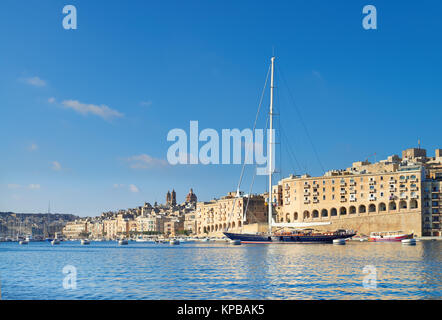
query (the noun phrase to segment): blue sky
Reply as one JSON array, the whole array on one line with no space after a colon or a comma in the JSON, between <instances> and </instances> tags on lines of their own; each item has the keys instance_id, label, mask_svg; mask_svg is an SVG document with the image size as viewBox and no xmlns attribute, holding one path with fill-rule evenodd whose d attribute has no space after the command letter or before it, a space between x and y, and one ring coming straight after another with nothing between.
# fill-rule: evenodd
<instances>
[{"instance_id":1,"label":"blue sky","mask_svg":"<svg viewBox=\"0 0 442 320\"><path fill-rule=\"evenodd\" d=\"M137 206L145 202L163 202L168 189L175 188L180 203L192 186L200 200L209 200L235 189L241 169L238 165L215 165L174 166L164 165L168 148L167 133L174 128L189 130L189 121L198 120L201 128L251 128L273 48L277 57L277 66L284 74L307 129L306 133L279 74L276 78L276 104L281 124L289 142L282 140L280 175L285 176L292 172L320 175L323 170L344 168L375 153L378 160L416 145L418 138L432 156L436 147L442 147L440 125L441 118L442 26L440 1L285 1L41 1L3 0L0 4L0 137L0 211L45 212L50 200L53 211L96 216L103 211ZM368 4L376 5L378 13L378 30L362 29L362 7ZM64 30L62 9L67 3L77 7L78 30ZM292 164L286 152L287 144L295 151L297 163ZM259 178L255 184L254 192L265 191L265 179ZM251 175L247 174L243 190L248 191ZM307 135L309 135L319 156L318 162ZM261 117L258 127L265 127L265 117ZM268 107L268 96L263 107Z\"/></svg>"}]
</instances>

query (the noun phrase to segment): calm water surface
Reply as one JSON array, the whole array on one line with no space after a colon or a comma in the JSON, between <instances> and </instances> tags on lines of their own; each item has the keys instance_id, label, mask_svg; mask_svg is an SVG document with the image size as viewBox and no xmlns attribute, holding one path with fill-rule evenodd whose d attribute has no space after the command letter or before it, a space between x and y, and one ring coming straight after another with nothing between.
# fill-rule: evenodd
<instances>
[{"instance_id":1,"label":"calm water surface","mask_svg":"<svg viewBox=\"0 0 442 320\"><path fill-rule=\"evenodd\" d=\"M35 242L23 247L15 243L0 243L0 281L2 299L442 299L442 241L423 241L414 246L405 246L400 243L367 243L353 242L343 246L320 244L245 245L237 246L221 243L191 243L174 246L167 244L153 244L130 242L129 246L119 246L114 242L92 242L90 246L81 246L79 242L64 242L59 246L52 246L48 243ZM63 280L66 276L62 271L67 264L77 269L77 289L63 289ZM363 285L363 268L368 265L375 265L377 273L376 288L366 289Z\"/></svg>"}]
</instances>

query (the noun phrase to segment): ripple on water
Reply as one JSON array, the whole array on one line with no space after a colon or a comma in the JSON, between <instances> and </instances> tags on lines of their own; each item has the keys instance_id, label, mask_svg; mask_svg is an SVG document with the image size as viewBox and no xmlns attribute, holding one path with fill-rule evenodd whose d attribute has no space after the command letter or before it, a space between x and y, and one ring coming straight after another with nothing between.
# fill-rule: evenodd
<instances>
[{"instance_id":1,"label":"ripple on water","mask_svg":"<svg viewBox=\"0 0 442 320\"><path fill-rule=\"evenodd\" d=\"M113 242L94 242L86 248L78 243L67 242L55 247L47 243L31 243L26 247L13 243L0 243L0 274L2 298L7 299L440 299L442 287L441 254L442 242L419 242L415 247L405 247L398 243L350 243L345 246L321 245L245 245L234 247L227 244L184 244L177 246L137 243L122 247ZM77 286L75 290L64 289L62 283L66 276L62 271L66 265L73 265L77 271ZM377 288L366 289L362 284L364 277L363 268L368 265L376 266Z\"/></svg>"}]
</instances>

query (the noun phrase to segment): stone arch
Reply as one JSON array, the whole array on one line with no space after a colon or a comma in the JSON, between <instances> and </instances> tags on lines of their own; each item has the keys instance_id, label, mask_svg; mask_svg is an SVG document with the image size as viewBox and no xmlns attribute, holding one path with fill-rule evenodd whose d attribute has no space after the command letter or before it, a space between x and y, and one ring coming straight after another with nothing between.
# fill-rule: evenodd
<instances>
[{"instance_id":1,"label":"stone arch","mask_svg":"<svg viewBox=\"0 0 442 320\"><path fill-rule=\"evenodd\" d=\"M328 213L327 209L322 209L321 212L321 216L324 217L328 217Z\"/></svg>"},{"instance_id":2,"label":"stone arch","mask_svg":"<svg viewBox=\"0 0 442 320\"><path fill-rule=\"evenodd\" d=\"M295 221L298 220L298 214L296 211L294 214L294 219Z\"/></svg>"},{"instance_id":3,"label":"stone arch","mask_svg":"<svg viewBox=\"0 0 442 320\"><path fill-rule=\"evenodd\" d=\"M360 213L366 213L366 206L364 205L360 205L358 211Z\"/></svg>"},{"instance_id":4,"label":"stone arch","mask_svg":"<svg viewBox=\"0 0 442 320\"><path fill-rule=\"evenodd\" d=\"M313 218L319 218L319 214L318 210L313 210L312 215Z\"/></svg>"},{"instance_id":5,"label":"stone arch","mask_svg":"<svg viewBox=\"0 0 442 320\"><path fill-rule=\"evenodd\" d=\"M232 228L235 228L235 222L232 222Z\"/></svg>"},{"instance_id":6,"label":"stone arch","mask_svg":"<svg viewBox=\"0 0 442 320\"><path fill-rule=\"evenodd\" d=\"M223 229L226 229L227 225L226 227L226 223L223 224Z\"/></svg>"},{"instance_id":7,"label":"stone arch","mask_svg":"<svg viewBox=\"0 0 442 320\"><path fill-rule=\"evenodd\" d=\"M339 214L342 215L346 215L347 213L347 209L345 207L341 207L339 211Z\"/></svg>"},{"instance_id":8,"label":"stone arch","mask_svg":"<svg viewBox=\"0 0 442 320\"><path fill-rule=\"evenodd\" d=\"M356 214L356 207L354 206L350 206L349 210L349 214Z\"/></svg>"},{"instance_id":9,"label":"stone arch","mask_svg":"<svg viewBox=\"0 0 442 320\"><path fill-rule=\"evenodd\" d=\"M389 211L393 211L397 210L397 206L395 201L390 201L389 206Z\"/></svg>"},{"instance_id":10,"label":"stone arch","mask_svg":"<svg viewBox=\"0 0 442 320\"><path fill-rule=\"evenodd\" d=\"M374 204L370 204L369 206L369 210L367 210L371 213L376 212L376 205Z\"/></svg>"},{"instance_id":11,"label":"stone arch","mask_svg":"<svg viewBox=\"0 0 442 320\"><path fill-rule=\"evenodd\" d=\"M410 209L416 209L418 208L418 204L417 200L413 199L410 201Z\"/></svg>"},{"instance_id":12,"label":"stone arch","mask_svg":"<svg viewBox=\"0 0 442 320\"><path fill-rule=\"evenodd\" d=\"M330 215L333 216L337 216L337 209L336 208L332 208L330 211Z\"/></svg>"},{"instance_id":13,"label":"stone arch","mask_svg":"<svg viewBox=\"0 0 442 320\"><path fill-rule=\"evenodd\" d=\"M286 216L286 222L289 223L290 223L290 213L287 213Z\"/></svg>"},{"instance_id":14,"label":"stone arch","mask_svg":"<svg viewBox=\"0 0 442 320\"><path fill-rule=\"evenodd\" d=\"M381 202L378 206L379 213L380 212L385 212L387 208L386 207L385 203Z\"/></svg>"},{"instance_id":15,"label":"stone arch","mask_svg":"<svg viewBox=\"0 0 442 320\"><path fill-rule=\"evenodd\" d=\"M401 200L399 204L399 209L407 209L407 202L403 200Z\"/></svg>"},{"instance_id":16,"label":"stone arch","mask_svg":"<svg viewBox=\"0 0 442 320\"><path fill-rule=\"evenodd\" d=\"M241 227L242 223L241 221L238 221L238 227Z\"/></svg>"},{"instance_id":17,"label":"stone arch","mask_svg":"<svg viewBox=\"0 0 442 320\"><path fill-rule=\"evenodd\" d=\"M304 211L303 215L303 219L309 219L310 218L310 214L309 211L305 210L307 211Z\"/></svg>"}]
</instances>

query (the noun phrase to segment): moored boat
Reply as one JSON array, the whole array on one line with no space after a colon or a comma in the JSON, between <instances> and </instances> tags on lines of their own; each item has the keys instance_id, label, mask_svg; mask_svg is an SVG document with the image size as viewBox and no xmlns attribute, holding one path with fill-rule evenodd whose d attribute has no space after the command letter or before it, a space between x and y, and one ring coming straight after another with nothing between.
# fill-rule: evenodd
<instances>
[{"instance_id":1,"label":"moored boat","mask_svg":"<svg viewBox=\"0 0 442 320\"><path fill-rule=\"evenodd\" d=\"M333 243L333 240L340 239L345 239L353 237L356 233L356 232L349 230L338 230L334 232L316 232L312 229L305 230L297 230L289 232L278 233L256 234L234 233L225 232L224 234L231 240L239 240L243 243L259 243L263 244L280 243Z\"/></svg>"},{"instance_id":2,"label":"moored boat","mask_svg":"<svg viewBox=\"0 0 442 320\"><path fill-rule=\"evenodd\" d=\"M124 239L120 239L119 241L118 239L118 245L128 245L128 240Z\"/></svg>"},{"instance_id":3,"label":"moored boat","mask_svg":"<svg viewBox=\"0 0 442 320\"><path fill-rule=\"evenodd\" d=\"M399 242L405 239L412 239L413 237L413 233L409 234L407 234L402 231L387 231L385 232L372 232L369 237L368 241L373 242Z\"/></svg>"}]
</instances>

